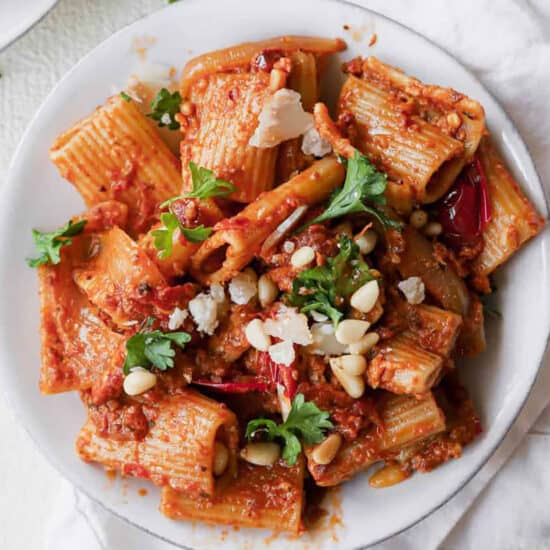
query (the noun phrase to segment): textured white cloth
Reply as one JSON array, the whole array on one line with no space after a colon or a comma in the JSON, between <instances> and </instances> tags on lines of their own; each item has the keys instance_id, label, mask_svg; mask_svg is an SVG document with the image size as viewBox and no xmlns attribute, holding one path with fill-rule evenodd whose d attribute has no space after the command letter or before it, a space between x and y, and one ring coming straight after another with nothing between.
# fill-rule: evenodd
<instances>
[{"instance_id":1,"label":"textured white cloth","mask_svg":"<svg viewBox=\"0 0 550 550\"><path fill-rule=\"evenodd\" d=\"M550 86L550 2L546 0L396 0L358 0L357 2L387 15L417 30L448 50L469 66L501 102L520 130L534 158L543 182L550 185L550 116L547 105ZM493 550L549 548L550 530L550 469L547 458L550 447L550 412L544 413L527 437L524 437L550 399L550 363L548 359L528 402L499 450L477 476L448 503L431 516L406 532L378 546L378 550L482 549ZM43 22L0 56L0 68L5 76L0 81L0 181L5 174L9 159L25 125L49 89L76 60L119 27L163 6L165 0L95 0L62 0ZM153 550L169 550L174 548L129 526L102 510L63 481L55 481L58 491L42 546L34 545L49 550L121 550L132 547ZM0 465L14 466L24 443L17 441L13 453L0 458ZM0 548L27 548L17 538L4 541L0 532ZM0 405L0 429L13 430L11 424L3 426ZM27 483L32 474L28 467L25 473ZM29 492L29 507L36 506ZM11 487L3 480L0 490Z\"/></svg>"}]
</instances>

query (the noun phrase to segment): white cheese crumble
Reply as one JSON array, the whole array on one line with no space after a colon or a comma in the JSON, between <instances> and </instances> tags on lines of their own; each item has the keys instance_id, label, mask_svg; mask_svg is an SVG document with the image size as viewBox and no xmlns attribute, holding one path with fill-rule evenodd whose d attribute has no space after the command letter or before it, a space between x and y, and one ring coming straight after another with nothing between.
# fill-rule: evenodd
<instances>
[{"instance_id":1,"label":"white cheese crumble","mask_svg":"<svg viewBox=\"0 0 550 550\"><path fill-rule=\"evenodd\" d=\"M223 286L219 284L213 284L210 288L210 294L217 303L221 303L225 301L226 297L225 295L225 291Z\"/></svg>"},{"instance_id":2,"label":"white cheese crumble","mask_svg":"<svg viewBox=\"0 0 550 550\"><path fill-rule=\"evenodd\" d=\"M249 142L251 146L262 148L274 147L284 141L300 136L313 126L313 116L303 110L301 102L301 95L295 91L284 88L277 91L265 101L259 116L259 123Z\"/></svg>"},{"instance_id":3,"label":"white cheese crumble","mask_svg":"<svg viewBox=\"0 0 550 550\"><path fill-rule=\"evenodd\" d=\"M315 127L310 127L304 134L301 149L304 154L308 155L312 155L319 158L327 155L332 152L332 147L330 143L323 139Z\"/></svg>"},{"instance_id":4,"label":"white cheese crumble","mask_svg":"<svg viewBox=\"0 0 550 550\"><path fill-rule=\"evenodd\" d=\"M257 277L253 270L248 269L240 273L239 273L232 278L229 284L229 292L232 302L239 305L247 304L257 293L258 289L257 284Z\"/></svg>"},{"instance_id":5,"label":"white cheese crumble","mask_svg":"<svg viewBox=\"0 0 550 550\"><path fill-rule=\"evenodd\" d=\"M160 122L167 126L171 124L172 121L169 113L164 113L161 117Z\"/></svg>"},{"instance_id":6,"label":"white cheese crumble","mask_svg":"<svg viewBox=\"0 0 550 550\"><path fill-rule=\"evenodd\" d=\"M316 323L311 326L312 342L308 349L309 352L316 355L341 355L347 352L347 346L338 342L335 336L335 331L332 323Z\"/></svg>"},{"instance_id":7,"label":"white cheese crumble","mask_svg":"<svg viewBox=\"0 0 550 550\"><path fill-rule=\"evenodd\" d=\"M299 313L294 309L281 305L277 313L276 318L272 319L267 319L264 323L264 330L269 335L291 343L295 343L301 345L309 345L312 341L312 336L309 329L306 315Z\"/></svg>"},{"instance_id":8,"label":"white cheese crumble","mask_svg":"<svg viewBox=\"0 0 550 550\"><path fill-rule=\"evenodd\" d=\"M170 315L168 323L168 329L173 331L181 327L188 316L189 312L185 309L182 310L177 306Z\"/></svg>"},{"instance_id":9,"label":"white cheese crumble","mask_svg":"<svg viewBox=\"0 0 550 550\"><path fill-rule=\"evenodd\" d=\"M276 363L288 366L294 362L295 358L295 353L294 348L292 342L288 341L283 341L276 344L272 345L268 348L268 353L272 361Z\"/></svg>"},{"instance_id":10,"label":"white cheese crumble","mask_svg":"<svg viewBox=\"0 0 550 550\"><path fill-rule=\"evenodd\" d=\"M425 298L425 286L423 282L420 277L413 276L415 277L410 277L398 283L398 288L404 295L408 303L413 304L419 304L423 302Z\"/></svg>"},{"instance_id":11,"label":"white cheese crumble","mask_svg":"<svg viewBox=\"0 0 550 550\"><path fill-rule=\"evenodd\" d=\"M200 293L188 303L189 310L199 331L209 335L213 334L218 325L218 321L217 317L218 313L218 305L213 297L205 293Z\"/></svg>"}]
</instances>

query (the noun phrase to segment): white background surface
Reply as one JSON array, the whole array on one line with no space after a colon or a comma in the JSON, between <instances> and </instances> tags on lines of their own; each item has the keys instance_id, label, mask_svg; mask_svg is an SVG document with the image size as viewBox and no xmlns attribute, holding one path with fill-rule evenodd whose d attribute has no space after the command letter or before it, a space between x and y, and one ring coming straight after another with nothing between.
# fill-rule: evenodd
<instances>
[{"instance_id":1,"label":"white background surface","mask_svg":"<svg viewBox=\"0 0 550 550\"><path fill-rule=\"evenodd\" d=\"M23 130L46 94L63 74L83 55L117 29L141 16L165 5L165 0L61 0L48 16L28 34L0 55L0 71L5 75L0 81L0 183L5 175L10 158ZM473 548L479 535L479 517L496 520L493 526L503 523L506 517L516 541L510 538L510 532L503 529L506 539L494 538L495 548L545 547L550 533L549 513L542 515L540 502L550 505L550 475L544 475L550 468L547 458L550 447L550 413L545 421L541 420L491 486L489 491L468 513L445 544L445 548ZM0 452L0 513L2 518L0 549L42 549L45 525L60 485L59 477L37 452L0 401L0 429L3 437ZM492 66L508 61L502 54L503 45L516 54L514 40L529 16L540 15L541 22L550 15L550 3L546 0L527 2L519 0L499 3L478 1L475 5L492 14L491 25L487 26L487 12L478 32L494 35L494 46L478 56L472 48L457 48L462 57L490 87ZM533 102L533 116L516 121L536 156L549 147L548 124L540 126L540 118L548 117L546 103L537 103L537 90L529 90L533 83L520 70L512 89L491 89L508 106L518 101ZM437 26L427 27L421 9L397 10L387 3L382 0L365 0L358 2L383 12L425 33L449 48L461 42L451 31L442 37ZM416 3L425 8L428 2L435 12L434 17L446 22L454 17L463 17L469 2L462 2L459 8L454 0L425 0ZM532 42L543 41L545 60L550 60L550 51L542 39L549 41L547 20L541 24L540 36L533 32ZM518 523L521 509L527 507L533 509L532 524ZM547 98L547 92L538 93L539 98ZM472 9L470 16L475 26L476 20ZM539 476L527 475L538 470ZM546 127L544 134L538 130Z\"/></svg>"}]
</instances>

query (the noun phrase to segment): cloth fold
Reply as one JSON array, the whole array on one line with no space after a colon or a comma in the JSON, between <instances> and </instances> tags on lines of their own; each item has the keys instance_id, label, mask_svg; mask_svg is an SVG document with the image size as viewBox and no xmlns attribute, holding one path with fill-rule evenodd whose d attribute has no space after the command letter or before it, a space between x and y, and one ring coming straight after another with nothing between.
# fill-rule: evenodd
<instances>
[{"instance_id":1,"label":"cloth fold","mask_svg":"<svg viewBox=\"0 0 550 550\"><path fill-rule=\"evenodd\" d=\"M533 156L543 182L550 182L550 116L547 105L550 82L550 2L546 0L447 0L436 2L432 0L355 0L360 4L397 20L426 36L449 51L470 68L498 99L517 125ZM550 519L545 508L550 488L550 474L546 459L550 446L550 412L542 416L533 433L516 449L549 401L550 362L547 358L532 394L505 440L487 464L455 497L433 514L404 533L376 546L377 550L485 549L543 548L550 535ZM45 550L123 550L134 547L152 550L169 550L175 547L146 534L113 516L63 481L57 502L53 509L44 544ZM87 25L102 25L108 28L112 21L120 25L164 5L162 1L138 0L128 3L99 0L92 8L98 13L89 16L71 31L73 43L90 49L97 42L98 34L84 29ZM56 30L55 21L79 20L78 6L85 7L85 0L62 1L43 24L54 34ZM46 33L37 28L26 38L39 50L44 46ZM14 67L19 57L22 63L28 62L26 52L22 50L7 59ZM63 62L48 68L55 72L64 67ZM51 35L47 44L52 48Z\"/></svg>"}]
</instances>

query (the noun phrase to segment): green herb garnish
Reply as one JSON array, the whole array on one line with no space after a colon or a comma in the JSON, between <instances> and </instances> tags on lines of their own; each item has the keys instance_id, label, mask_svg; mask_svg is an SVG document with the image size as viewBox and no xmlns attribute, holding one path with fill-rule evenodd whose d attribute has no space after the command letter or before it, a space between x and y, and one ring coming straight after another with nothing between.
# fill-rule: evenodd
<instances>
[{"instance_id":1,"label":"green herb garnish","mask_svg":"<svg viewBox=\"0 0 550 550\"><path fill-rule=\"evenodd\" d=\"M164 371L170 368L174 367L174 361L175 351L173 348L173 343L183 349L191 338L189 334L185 332L180 332L164 333L159 330L149 332L141 332L130 337L126 343L126 357L123 369L124 374L128 375L132 368L139 366L145 368L149 368L153 366L160 370Z\"/></svg>"},{"instance_id":2,"label":"green herb garnish","mask_svg":"<svg viewBox=\"0 0 550 550\"><path fill-rule=\"evenodd\" d=\"M318 444L324 439L324 431L333 428L333 424L329 421L329 413L318 408L315 403L310 401L306 402L303 394L297 394L294 399L291 409L285 422L278 424L272 420L264 418L255 419L249 422L246 429L246 436L249 440L259 431L268 440L280 439L284 442L283 457L289 465L295 465L298 456L302 450L302 446L299 437L307 444Z\"/></svg>"},{"instance_id":3,"label":"green herb garnish","mask_svg":"<svg viewBox=\"0 0 550 550\"><path fill-rule=\"evenodd\" d=\"M157 121L159 127L163 127L167 126L170 130L176 130L180 128L180 124L176 121L175 116L179 112L182 99L180 94L178 91L171 93L166 88L162 88L157 94L156 98L151 103L152 113L149 113L147 116Z\"/></svg>"},{"instance_id":4,"label":"green herb garnish","mask_svg":"<svg viewBox=\"0 0 550 550\"><path fill-rule=\"evenodd\" d=\"M181 227L181 231L186 240L192 243L197 243L201 242L205 240L209 237L212 232L212 228L206 227L202 224L194 228L189 228Z\"/></svg>"},{"instance_id":5,"label":"green herb garnish","mask_svg":"<svg viewBox=\"0 0 550 550\"><path fill-rule=\"evenodd\" d=\"M48 232L41 232L35 229L32 230L32 234L39 257L32 259L27 259L27 264L34 269L40 265L49 263L54 265L59 264L61 260L60 253L62 247L68 245L72 244L72 237L81 233L87 222L88 221L84 220L74 223L70 219L66 225L56 231Z\"/></svg>"},{"instance_id":6,"label":"green herb garnish","mask_svg":"<svg viewBox=\"0 0 550 550\"><path fill-rule=\"evenodd\" d=\"M304 270L294 279L291 292L285 295L287 302L291 305L300 308L301 313L308 313L314 311L327 315L336 327L344 315L342 311L345 305L345 299L368 281L374 279L367 264L361 258L358 246L348 237L344 235L340 238L338 255L328 259L324 265Z\"/></svg>"},{"instance_id":7,"label":"green herb garnish","mask_svg":"<svg viewBox=\"0 0 550 550\"><path fill-rule=\"evenodd\" d=\"M192 178L192 191L186 194L187 197L194 197L203 200L214 197L220 197L225 198L236 190L235 186L231 183L222 179L218 179L212 171L206 168L197 166L194 162L190 162L189 167Z\"/></svg>"},{"instance_id":8,"label":"green herb garnish","mask_svg":"<svg viewBox=\"0 0 550 550\"><path fill-rule=\"evenodd\" d=\"M378 206L386 204L385 192L387 185L387 175L377 170L367 157L356 152L353 158L347 159L340 157L341 162L346 165L346 178L342 188L334 192L326 209L322 214L311 221L301 229L304 229L310 225L350 214L364 212L372 215L386 228L398 229L402 227L401 223L388 217ZM371 205L364 204L367 202L371 203Z\"/></svg>"},{"instance_id":9,"label":"green herb garnish","mask_svg":"<svg viewBox=\"0 0 550 550\"><path fill-rule=\"evenodd\" d=\"M173 237L175 230L179 228L180 224L178 218L171 212L165 212L160 216L163 227L152 231L151 233L154 238L154 245L158 252L159 258L164 259L168 258L171 255L173 246Z\"/></svg>"},{"instance_id":10,"label":"green herb garnish","mask_svg":"<svg viewBox=\"0 0 550 550\"><path fill-rule=\"evenodd\" d=\"M121 98L125 101L127 102L131 102L132 100L131 96L126 93L127 92L121 91L120 94Z\"/></svg>"}]
</instances>

